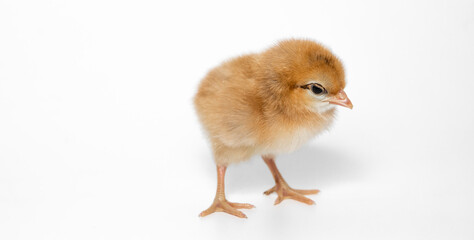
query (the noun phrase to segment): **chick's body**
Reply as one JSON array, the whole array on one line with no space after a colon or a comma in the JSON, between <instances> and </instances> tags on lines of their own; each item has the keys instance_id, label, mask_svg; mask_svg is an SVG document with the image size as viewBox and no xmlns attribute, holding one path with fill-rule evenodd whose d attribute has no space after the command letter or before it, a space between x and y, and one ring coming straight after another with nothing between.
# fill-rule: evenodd
<instances>
[{"instance_id":1,"label":"chick's body","mask_svg":"<svg viewBox=\"0 0 474 240\"><path fill-rule=\"evenodd\" d=\"M200 120L208 136L212 146L215 161L217 166L224 167L230 164L248 159L254 155L270 156L272 160L274 155L295 150L311 138L328 127L334 118L335 109L331 103L323 100L340 94L345 85L343 68L341 62L326 49L317 43L306 40L289 40L281 42L277 45L259 54L251 54L238 57L226 62L210 71L200 84L198 92L195 97L195 106ZM309 84L319 84L326 94L316 95L304 88Z\"/></svg>"},{"instance_id":2,"label":"chick's body","mask_svg":"<svg viewBox=\"0 0 474 240\"><path fill-rule=\"evenodd\" d=\"M268 73L262 55L252 54L233 59L210 71L201 84L195 99L196 108L201 121L214 147L215 161L219 164L227 164L244 160L255 154L274 154L292 151L329 125L334 117L334 109L323 113L318 113L304 106L293 105L287 110L279 98L284 96L268 96L272 90L277 94L277 90L271 89L280 86L272 86L272 81L278 81L273 73Z\"/></svg>"}]
</instances>

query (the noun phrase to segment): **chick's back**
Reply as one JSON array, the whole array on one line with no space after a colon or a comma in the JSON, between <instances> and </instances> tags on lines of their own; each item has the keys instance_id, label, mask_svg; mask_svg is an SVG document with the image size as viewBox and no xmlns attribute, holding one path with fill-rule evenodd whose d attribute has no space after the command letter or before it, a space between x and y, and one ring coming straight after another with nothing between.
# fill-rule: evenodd
<instances>
[{"instance_id":1,"label":"chick's back","mask_svg":"<svg viewBox=\"0 0 474 240\"><path fill-rule=\"evenodd\" d=\"M256 55L251 54L239 57L226 62L210 71L202 81L194 100L195 106L200 120L204 128L212 142L218 142L229 147L240 147L253 146L257 141L258 127L262 110L261 101L258 96L256 86L256 71L255 67L257 63Z\"/></svg>"}]
</instances>

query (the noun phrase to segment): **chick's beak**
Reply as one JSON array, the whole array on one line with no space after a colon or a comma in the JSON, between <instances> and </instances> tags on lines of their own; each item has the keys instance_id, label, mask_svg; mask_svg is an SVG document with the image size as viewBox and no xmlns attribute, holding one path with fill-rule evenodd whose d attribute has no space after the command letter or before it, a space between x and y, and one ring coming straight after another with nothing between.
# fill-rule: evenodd
<instances>
[{"instance_id":1,"label":"chick's beak","mask_svg":"<svg viewBox=\"0 0 474 240\"><path fill-rule=\"evenodd\" d=\"M335 95L329 98L328 98L327 102L331 103L329 104L334 104L338 105L352 109L353 108L353 104L352 103L343 90L341 90Z\"/></svg>"}]
</instances>

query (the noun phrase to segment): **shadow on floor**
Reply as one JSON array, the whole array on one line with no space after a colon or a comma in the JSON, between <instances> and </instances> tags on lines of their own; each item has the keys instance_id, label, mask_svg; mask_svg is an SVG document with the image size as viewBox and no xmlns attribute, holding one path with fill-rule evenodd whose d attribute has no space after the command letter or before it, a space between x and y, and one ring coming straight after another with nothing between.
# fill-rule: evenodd
<instances>
[{"instance_id":1,"label":"shadow on floor","mask_svg":"<svg viewBox=\"0 0 474 240\"><path fill-rule=\"evenodd\" d=\"M363 162L357 160L362 158L351 153L346 149L342 150L320 146L308 145L290 154L278 156L276 158L276 163L285 180L294 188L309 189L320 189L332 185L343 184L362 177L364 172ZM226 177L226 193L232 193L243 192L247 193L252 192L262 192L274 186L274 182L271 174L264 162L259 156L255 156L248 161L228 166ZM208 177L216 178L215 166L210 164L205 169L208 173Z\"/></svg>"}]
</instances>

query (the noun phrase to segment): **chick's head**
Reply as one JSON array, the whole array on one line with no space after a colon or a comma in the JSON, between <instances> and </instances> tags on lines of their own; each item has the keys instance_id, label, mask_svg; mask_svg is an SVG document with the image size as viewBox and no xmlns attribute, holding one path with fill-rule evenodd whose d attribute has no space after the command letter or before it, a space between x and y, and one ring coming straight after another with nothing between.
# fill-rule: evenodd
<instances>
[{"instance_id":1,"label":"chick's head","mask_svg":"<svg viewBox=\"0 0 474 240\"><path fill-rule=\"evenodd\" d=\"M315 42L307 40L286 40L271 48L262 54L262 62L265 67L265 80L263 85L265 94L268 101L275 103L280 108L294 113L296 111L310 111L319 114L331 113L336 105L347 107L352 109L352 104L344 91L346 85L344 71L342 63L326 48Z\"/></svg>"}]
</instances>

